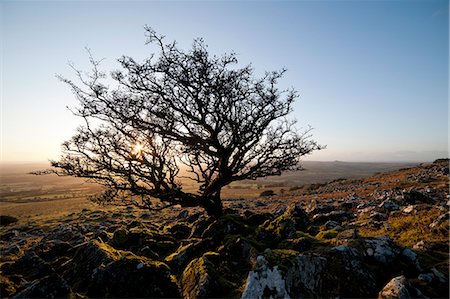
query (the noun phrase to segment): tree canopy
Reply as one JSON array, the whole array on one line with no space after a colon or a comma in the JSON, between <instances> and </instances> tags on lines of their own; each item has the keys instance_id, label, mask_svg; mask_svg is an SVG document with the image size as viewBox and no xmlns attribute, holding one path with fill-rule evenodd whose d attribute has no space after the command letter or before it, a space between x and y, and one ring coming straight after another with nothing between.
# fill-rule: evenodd
<instances>
[{"instance_id":1,"label":"tree canopy","mask_svg":"<svg viewBox=\"0 0 450 299\"><path fill-rule=\"evenodd\" d=\"M96 201L112 203L117 201L150 209L160 209L175 205L203 207L209 215L216 216L222 214L221 189L234 181L277 175L284 171L301 169L300 162L301 157L321 148L310 136L310 129L300 132L295 127L295 121L287 118L298 95L295 89L279 90L277 81L285 74L285 70L268 72L260 78L255 78L253 68L249 65L239 68L237 57L234 53L219 56L211 55L202 39L195 39L191 49L185 51L179 48L176 42L166 43L165 37L158 34L149 27L145 27L147 43L156 45L159 51L140 63L125 55L119 59L121 70L111 72L110 76L116 84L108 86L105 80L109 79L99 68L100 63L90 56L92 71L86 74L74 68L77 76L77 82L61 77L59 78L70 86L79 102L79 106L73 110L74 114L84 119L84 124L71 139L63 143L63 152L59 161L51 161L58 174L87 178L106 186L105 192L96 197ZM180 168L187 169L187 179L192 180L198 187L197 192L186 192L180 182Z\"/></svg>"}]
</instances>

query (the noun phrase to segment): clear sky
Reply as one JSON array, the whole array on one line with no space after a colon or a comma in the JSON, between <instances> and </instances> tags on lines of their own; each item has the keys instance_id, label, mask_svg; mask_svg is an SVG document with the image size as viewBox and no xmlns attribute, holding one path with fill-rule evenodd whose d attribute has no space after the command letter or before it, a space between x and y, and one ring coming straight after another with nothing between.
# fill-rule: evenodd
<instances>
[{"instance_id":1,"label":"clear sky","mask_svg":"<svg viewBox=\"0 0 450 299\"><path fill-rule=\"evenodd\" d=\"M122 1L1 1L1 162L45 161L59 157L61 143L71 137L79 122L65 107L76 107L76 101L68 87L56 79L55 74L74 77L66 62L73 61L78 68L89 70L88 58L84 48L89 47L96 58L106 58L102 66L108 71L118 68L117 58L125 54L141 60L154 50L145 43L143 26L147 24L171 40L177 40L180 47L188 49L194 37L203 37L213 54L235 51L242 65L252 63L258 74L285 67L289 70L281 83L287 87L293 86L301 93L293 112L300 126L312 125L314 138L321 144L326 144L328 149L312 154L308 160L378 161L428 161L448 155L449 73L449 1L423 1Z\"/></svg>"}]
</instances>

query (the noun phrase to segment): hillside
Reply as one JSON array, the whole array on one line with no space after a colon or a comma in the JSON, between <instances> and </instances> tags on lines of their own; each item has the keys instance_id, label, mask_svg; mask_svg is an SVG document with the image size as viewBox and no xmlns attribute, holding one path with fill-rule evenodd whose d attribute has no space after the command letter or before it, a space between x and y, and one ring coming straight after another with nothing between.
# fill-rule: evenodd
<instances>
[{"instance_id":1,"label":"hillside","mask_svg":"<svg viewBox=\"0 0 450 299\"><path fill-rule=\"evenodd\" d=\"M226 214L218 219L208 218L200 208L183 209L176 207L163 213L144 211L129 207L107 207L89 206L78 212L18 218L2 216L0 233L2 297L167 297L198 298L202 297L279 298L318 297L440 298L448 296L449 228L449 161L442 159L435 162L360 178L339 179L326 183L307 184L295 182L283 185L283 191L276 189L274 196L241 198L235 188L230 188L237 196L225 200ZM267 191L268 186L259 186L258 192Z\"/></svg>"}]
</instances>

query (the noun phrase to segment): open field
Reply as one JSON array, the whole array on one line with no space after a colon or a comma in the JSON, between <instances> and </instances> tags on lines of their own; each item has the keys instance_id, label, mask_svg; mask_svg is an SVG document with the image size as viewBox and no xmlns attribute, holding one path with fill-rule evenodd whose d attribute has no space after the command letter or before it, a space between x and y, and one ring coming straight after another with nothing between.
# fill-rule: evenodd
<instances>
[{"instance_id":1,"label":"open field","mask_svg":"<svg viewBox=\"0 0 450 299\"><path fill-rule=\"evenodd\" d=\"M54 215L63 213L80 211L84 208L92 208L93 204L86 199L90 195L96 194L101 190L101 186L87 182L83 179L68 177L59 177L55 175L36 176L28 173L30 172L47 168L49 164L2 164L0 168L0 206L1 214L23 217ZM304 171L286 173L280 176L263 178L253 181L236 182L224 188L222 193L224 199L247 199L256 198L265 190L273 190L276 194L287 193L291 190L300 189L303 185L323 183L342 178L356 178L368 176L373 174L418 165L414 163L385 163L325 162L312 162L308 161L303 163ZM193 189L193 185L187 185L186 189Z\"/></svg>"}]
</instances>

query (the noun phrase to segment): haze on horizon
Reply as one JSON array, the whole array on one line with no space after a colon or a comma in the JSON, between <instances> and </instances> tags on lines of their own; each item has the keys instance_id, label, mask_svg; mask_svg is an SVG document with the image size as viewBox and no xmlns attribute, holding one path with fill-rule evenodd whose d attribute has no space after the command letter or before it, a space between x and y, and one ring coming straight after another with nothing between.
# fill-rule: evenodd
<instances>
[{"instance_id":1,"label":"haze on horizon","mask_svg":"<svg viewBox=\"0 0 450 299\"><path fill-rule=\"evenodd\" d=\"M89 70L88 57L84 48L89 47L96 58L105 58L101 68L108 72L118 68L117 58L125 54L140 61L155 50L145 44L143 25L147 24L166 36L168 41L176 40L181 48L189 48L194 38L203 37L212 55L236 51L241 66L251 63L258 74L285 67L289 70L281 82L284 87L294 87L301 93L292 113L301 127L313 126L313 139L327 146L326 150L314 153L305 160L328 161L394 161L423 162L448 157L449 2L438 1L281 1L219 1L181 1L94 2L78 1L47 2L6 1L0 2L1 18L1 162L42 162L59 157L61 143L71 137L80 122L66 107L75 107L77 103L69 88L56 79L55 73L70 78L75 76L66 63L71 60L81 70Z\"/></svg>"}]
</instances>

